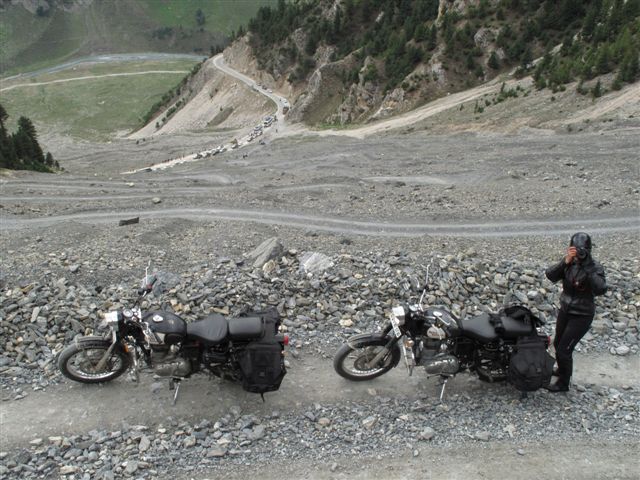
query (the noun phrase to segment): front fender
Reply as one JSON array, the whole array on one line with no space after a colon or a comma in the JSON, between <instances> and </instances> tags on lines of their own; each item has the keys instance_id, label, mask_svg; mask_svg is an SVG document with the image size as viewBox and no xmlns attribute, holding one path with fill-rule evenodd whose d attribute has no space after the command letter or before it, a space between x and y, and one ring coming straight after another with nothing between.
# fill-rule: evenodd
<instances>
[{"instance_id":1,"label":"front fender","mask_svg":"<svg viewBox=\"0 0 640 480\"><path fill-rule=\"evenodd\" d=\"M92 346L99 345L112 345L112 339L108 337L100 336L76 336L73 341L75 345L78 350ZM132 352L126 350L120 341L117 341L114 347L115 349L124 353L131 359L133 359Z\"/></svg>"},{"instance_id":2,"label":"front fender","mask_svg":"<svg viewBox=\"0 0 640 480\"><path fill-rule=\"evenodd\" d=\"M349 347L353 349L361 348L370 345L376 345L383 346L387 345L390 340L395 340L390 349L394 350L392 357L394 362L394 367L399 363L400 357L400 349L397 340L387 335L387 333L381 332L372 332L370 333L365 333L352 336L346 342Z\"/></svg>"}]
</instances>

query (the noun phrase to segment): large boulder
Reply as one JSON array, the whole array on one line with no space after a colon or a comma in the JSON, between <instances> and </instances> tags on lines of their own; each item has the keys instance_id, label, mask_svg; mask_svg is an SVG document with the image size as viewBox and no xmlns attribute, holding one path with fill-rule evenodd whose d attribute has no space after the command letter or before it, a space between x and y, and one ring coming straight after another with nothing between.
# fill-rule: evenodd
<instances>
[{"instance_id":1,"label":"large boulder","mask_svg":"<svg viewBox=\"0 0 640 480\"><path fill-rule=\"evenodd\" d=\"M276 260L282 256L284 251L284 247L277 237L272 237L263 242L251 252L247 254L248 260L253 263L253 268L262 268L268 261L273 259Z\"/></svg>"}]
</instances>

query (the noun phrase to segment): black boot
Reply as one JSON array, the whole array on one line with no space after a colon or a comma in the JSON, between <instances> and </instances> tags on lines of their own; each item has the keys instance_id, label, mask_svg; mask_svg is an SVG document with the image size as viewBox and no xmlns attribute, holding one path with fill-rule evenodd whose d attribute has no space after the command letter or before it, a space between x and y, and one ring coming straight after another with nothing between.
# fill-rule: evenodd
<instances>
[{"instance_id":1,"label":"black boot","mask_svg":"<svg viewBox=\"0 0 640 480\"><path fill-rule=\"evenodd\" d=\"M550 384L545 387L548 391L554 393L561 392L565 392L569 391L569 387L568 384L560 380L558 380L555 382Z\"/></svg>"}]
</instances>

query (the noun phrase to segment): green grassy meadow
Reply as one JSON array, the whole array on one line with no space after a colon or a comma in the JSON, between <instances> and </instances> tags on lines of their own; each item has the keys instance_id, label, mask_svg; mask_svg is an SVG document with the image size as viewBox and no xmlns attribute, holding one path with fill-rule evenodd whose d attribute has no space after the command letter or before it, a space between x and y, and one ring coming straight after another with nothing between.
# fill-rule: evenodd
<instances>
[{"instance_id":1,"label":"green grassy meadow","mask_svg":"<svg viewBox=\"0 0 640 480\"><path fill-rule=\"evenodd\" d=\"M56 65L72 58L104 53L159 52L208 54L213 46L223 45L227 36L241 25L245 26L261 5L275 5L277 0L100 0L87 5L69 10L53 9L44 17L30 13L20 5L7 4L0 7L0 75L7 76ZM196 21L196 13L199 8L204 13L205 23L200 27ZM158 34L164 28L171 28L171 33L164 36Z\"/></svg>"},{"instance_id":2,"label":"green grassy meadow","mask_svg":"<svg viewBox=\"0 0 640 480\"><path fill-rule=\"evenodd\" d=\"M202 28L211 32L221 32L228 35L242 24L245 28L249 20L261 6L273 6L277 5L277 0L182 0L178 1L164 0L141 0L141 5L149 12L149 16L166 26L176 27L181 26L191 28L198 28L195 14L198 9L202 10L206 20Z\"/></svg>"},{"instance_id":3,"label":"green grassy meadow","mask_svg":"<svg viewBox=\"0 0 640 480\"><path fill-rule=\"evenodd\" d=\"M24 115L32 120L40 134L53 132L91 141L108 141L118 134L129 132L141 126L141 119L151 106L160 99L165 92L177 85L193 66L195 62L182 60L162 62L142 62L135 64L128 62L116 64L89 66L31 78L26 83L36 83L80 76L160 70L175 70L177 73L150 74L99 78L35 86L23 86L6 91L0 92L0 101L9 115L8 124L9 131L14 131L19 116ZM22 82L15 81L2 83L2 88Z\"/></svg>"}]
</instances>

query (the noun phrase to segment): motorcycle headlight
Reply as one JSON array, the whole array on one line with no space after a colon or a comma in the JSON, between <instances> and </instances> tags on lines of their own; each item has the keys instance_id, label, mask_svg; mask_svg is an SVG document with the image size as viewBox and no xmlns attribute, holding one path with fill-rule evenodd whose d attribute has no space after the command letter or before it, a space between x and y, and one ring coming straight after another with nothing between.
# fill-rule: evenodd
<instances>
[{"instance_id":1,"label":"motorcycle headlight","mask_svg":"<svg viewBox=\"0 0 640 480\"><path fill-rule=\"evenodd\" d=\"M117 331L118 326L119 312L117 311L110 311L112 312L107 312L104 317L103 324L104 325L112 328Z\"/></svg>"},{"instance_id":2,"label":"motorcycle headlight","mask_svg":"<svg viewBox=\"0 0 640 480\"><path fill-rule=\"evenodd\" d=\"M404 307L400 306L397 306L392 308L392 312L393 316L397 319L398 325L403 325L405 322L405 311Z\"/></svg>"}]
</instances>

